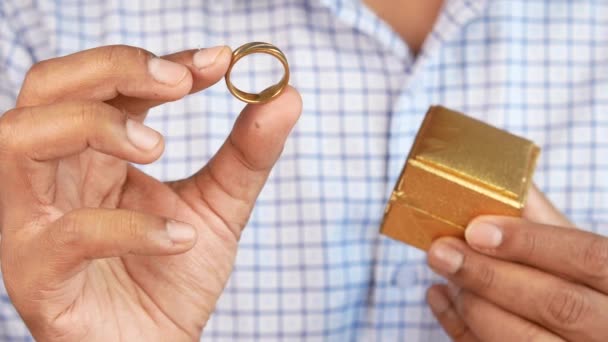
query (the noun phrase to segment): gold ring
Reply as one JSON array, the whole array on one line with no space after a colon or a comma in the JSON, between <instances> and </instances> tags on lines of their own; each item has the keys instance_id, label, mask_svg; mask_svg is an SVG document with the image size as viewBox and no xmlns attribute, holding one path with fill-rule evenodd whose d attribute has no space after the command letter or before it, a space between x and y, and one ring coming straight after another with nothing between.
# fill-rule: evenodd
<instances>
[{"instance_id":1,"label":"gold ring","mask_svg":"<svg viewBox=\"0 0 608 342\"><path fill-rule=\"evenodd\" d=\"M273 99L281 94L288 84L290 75L288 63L286 58L282 51L273 45L268 43L258 42L250 42L234 50L229 68L225 76L226 84L230 92L238 99L247 103L253 103L257 104L261 103L265 103ZM245 92L239 89L232 84L230 79L232 68L241 58L254 53L264 53L272 55L280 61L284 68L284 74L281 80L277 83L267 88L258 94Z\"/></svg>"}]
</instances>

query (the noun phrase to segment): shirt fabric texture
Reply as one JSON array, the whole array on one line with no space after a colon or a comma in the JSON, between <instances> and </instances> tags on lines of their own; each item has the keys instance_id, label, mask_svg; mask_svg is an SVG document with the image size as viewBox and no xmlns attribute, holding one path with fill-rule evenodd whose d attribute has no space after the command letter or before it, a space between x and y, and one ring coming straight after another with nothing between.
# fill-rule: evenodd
<instances>
[{"instance_id":1,"label":"shirt fabric texture","mask_svg":"<svg viewBox=\"0 0 608 342\"><path fill-rule=\"evenodd\" d=\"M425 112L431 104L441 104L535 141L542 149L534 182L580 227L602 234L608 234L608 1L571 0L447 0L435 26L417 58L391 28L357 0L226 0L125 1L111 0L1 0L0 5L0 113L12 108L26 72L37 61L107 44L132 44L161 55L187 49L225 44L235 48L250 41L270 41L285 52L292 70L291 82L303 95L304 111L264 189L241 240L234 272L202 337L210 341L319 341L448 341L424 302L427 286L440 280L426 265L425 254L377 233L386 201L396 181ZM208 90L152 110L146 122L166 137L166 151L159 162L141 168L162 180L172 180L188 176L204 165L224 141L243 104L230 95L222 81ZM263 90L282 70L279 65L259 57L245 64L232 75L236 84ZM32 340L0 284L0 341Z\"/></svg>"}]
</instances>

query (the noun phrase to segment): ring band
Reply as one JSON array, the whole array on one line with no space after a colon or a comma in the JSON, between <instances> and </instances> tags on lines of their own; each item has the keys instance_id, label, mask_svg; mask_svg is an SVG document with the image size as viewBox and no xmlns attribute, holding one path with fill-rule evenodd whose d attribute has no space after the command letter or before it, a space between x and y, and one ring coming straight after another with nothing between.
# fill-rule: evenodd
<instances>
[{"instance_id":1,"label":"ring band","mask_svg":"<svg viewBox=\"0 0 608 342\"><path fill-rule=\"evenodd\" d=\"M286 58L282 51L273 45L268 43L258 42L250 42L234 50L229 68L225 76L226 84L229 90L235 97L244 102L257 104L261 103L265 103L273 99L281 94L288 84L290 75L288 63ZM271 86L259 93L250 93L240 90L231 83L231 74L233 66L242 58L253 53L264 53L272 55L280 61L284 68L284 74L282 78L278 83Z\"/></svg>"}]
</instances>

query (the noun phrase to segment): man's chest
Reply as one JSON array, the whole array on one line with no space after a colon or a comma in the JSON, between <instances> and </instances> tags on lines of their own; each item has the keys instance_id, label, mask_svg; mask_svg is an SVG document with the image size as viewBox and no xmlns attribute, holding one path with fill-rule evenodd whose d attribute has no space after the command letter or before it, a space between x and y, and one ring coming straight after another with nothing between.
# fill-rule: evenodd
<instances>
[{"instance_id":1,"label":"man's chest","mask_svg":"<svg viewBox=\"0 0 608 342\"><path fill-rule=\"evenodd\" d=\"M159 54L191 48L228 44L234 48L248 41L269 41L283 49L289 60L292 72L291 83L302 93L304 112L260 198L250 225L264 227L330 227L329 233L340 241L357 226L355 238L367 241L374 236L387 194L399 172L428 105L443 104L535 141L543 149L535 180L557 205L577 222L589 228L597 228L608 219L608 179L602 176L608 169L608 119L605 114L608 104L608 47L603 42L608 25L600 25L588 8L580 8L577 16L567 16L567 5L518 5L507 9L505 3L499 2L480 17L457 29L450 39L437 39L416 61L400 56L364 29L365 22L354 28L327 8L314 2L232 2L217 6L207 2L188 2L178 5L157 1L142 5L111 2L48 8L56 15L47 17L47 29L56 33L50 43L58 55L94 46L119 43L137 45ZM159 178L172 179L187 176L203 165L221 145L243 105L229 95L223 83L152 111L149 117L150 124L165 134L167 141L166 153L158 164L144 168ZM265 68L251 63L235 75L235 82L259 88L271 82ZM298 234L285 234L296 241ZM434 34L440 37L445 33L438 29Z\"/></svg>"},{"instance_id":2,"label":"man's chest","mask_svg":"<svg viewBox=\"0 0 608 342\"><path fill-rule=\"evenodd\" d=\"M217 337L282 337L323 336L341 340L406 336L412 340L436 340L424 334L436 327L421 298L434 275L425 267L423 254L378 236L378 227L386 198L402 166L426 109L432 104L442 104L534 140L543 149L535 180L554 202L584 228L608 234L608 133L608 43L608 25L582 5L568 15L566 2L498 1L481 17L457 28L451 39L436 44L416 64L393 51L363 27L371 25L362 19L352 18L351 25L314 1L237 1L214 4L204 1L74 2L48 7L40 22L25 35L49 36L47 50L38 56L47 58L105 44L134 44L158 54L222 44L235 47L254 40L273 42L285 52L292 68L292 84L301 91L305 110L258 202L242 239L235 271L206 334ZM207 90L151 111L148 123L166 136L166 153L156 165L142 167L155 176L167 180L187 176L202 166L222 144L243 104L235 100L221 83ZM234 81L257 88L270 83L264 68L254 63L237 74Z\"/></svg>"}]
</instances>

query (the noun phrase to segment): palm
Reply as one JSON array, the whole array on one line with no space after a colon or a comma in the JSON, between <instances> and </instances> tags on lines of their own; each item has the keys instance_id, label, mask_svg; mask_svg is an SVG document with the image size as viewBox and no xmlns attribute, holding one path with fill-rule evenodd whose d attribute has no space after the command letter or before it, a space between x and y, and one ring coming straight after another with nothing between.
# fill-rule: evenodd
<instances>
[{"instance_id":1,"label":"palm","mask_svg":"<svg viewBox=\"0 0 608 342\"><path fill-rule=\"evenodd\" d=\"M79 327L104 336L93 336L101 340L136 339L155 340L176 340L177 335L190 339L197 336L202 329L201 322L206 322L231 270L237 246L237 237L206 204L190 205L196 199L188 197L190 191L198 191L189 180L170 184L162 183L150 177L121 160L90 150L79 156L60 161L57 178L62 186L56 186L54 209L63 213L86 206L133 209L175 219L193 224L199 231L198 243L189 253L173 256L130 256L93 260L69 280L61 289L61 295L53 296L53 305L61 314L57 316L58 325ZM88 332L71 328L75 335ZM236 213L246 217L247 213Z\"/></svg>"}]
</instances>

